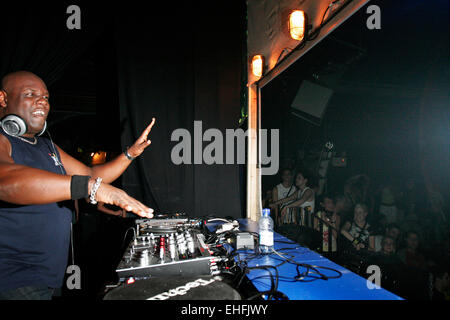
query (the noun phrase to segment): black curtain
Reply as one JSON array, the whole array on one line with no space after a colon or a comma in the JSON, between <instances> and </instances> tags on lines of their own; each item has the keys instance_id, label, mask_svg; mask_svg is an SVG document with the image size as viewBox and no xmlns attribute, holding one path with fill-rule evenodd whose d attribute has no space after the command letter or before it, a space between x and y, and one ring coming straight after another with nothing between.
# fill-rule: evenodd
<instances>
[{"instance_id":1,"label":"black curtain","mask_svg":"<svg viewBox=\"0 0 450 320\"><path fill-rule=\"evenodd\" d=\"M185 1L149 8L142 4L120 9L116 16L116 39L118 62L119 92L121 119L124 129L122 136L122 146L131 145L154 116L157 120L151 134L152 145L126 172L123 181L124 190L161 212L185 211L190 216L211 215L241 217L243 208L241 195L244 191L239 184L239 165L173 164L171 160L171 150L177 143L170 140L172 132L178 128L186 128L194 138L194 120L202 121L203 131L209 128L217 128L225 135L225 128L237 128L240 111L240 98L243 49L245 45L245 1L237 1L217 3L204 1Z\"/></svg>"},{"instance_id":2,"label":"black curtain","mask_svg":"<svg viewBox=\"0 0 450 320\"><path fill-rule=\"evenodd\" d=\"M76 58L80 57L94 40L98 37L104 26L105 17L101 13L101 8L85 5L80 5L81 11L81 30L69 30L66 25L67 18L71 15L66 13L67 7L73 3L65 1L59 1L55 3L46 3L42 1L37 3L25 2L2 3L1 7L0 28L0 77L12 71L25 70L33 72L42 78L48 87L61 77L65 70Z\"/></svg>"}]
</instances>

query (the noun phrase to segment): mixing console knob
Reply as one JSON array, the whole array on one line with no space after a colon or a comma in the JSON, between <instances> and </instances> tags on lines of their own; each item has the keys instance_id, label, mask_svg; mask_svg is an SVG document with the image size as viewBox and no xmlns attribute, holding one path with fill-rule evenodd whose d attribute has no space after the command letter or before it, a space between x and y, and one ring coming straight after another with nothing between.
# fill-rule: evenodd
<instances>
[{"instance_id":1,"label":"mixing console knob","mask_svg":"<svg viewBox=\"0 0 450 320\"><path fill-rule=\"evenodd\" d=\"M175 242L174 242L173 238L170 238L169 241L169 246L170 256L172 260L175 260L176 252L175 246Z\"/></svg>"},{"instance_id":2,"label":"mixing console knob","mask_svg":"<svg viewBox=\"0 0 450 320\"><path fill-rule=\"evenodd\" d=\"M195 250L194 243L192 240L193 239L189 239L187 244L189 252L193 254Z\"/></svg>"},{"instance_id":3,"label":"mixing console knob","mask_svg":"<svg viewBox=\"0 0 450 320\"><path fill-rule=\"evenodd\" d=\"M180 253L183 255L186 253L186 245L184 241L183 241L178 244L178 245Z\"/></svg>"},{"instance_id":4,"label":"mixing console knob","mask_svg":"<svg viewBox=\"0 0 450 320\"><path fill-rule=\"evenodd\" d=\"M139 260L141 266L147 266L149 263L149 259L148 250L143 250L141 253L140 260L140 262Z\"/></svg>"},{"instance_id":5,"label":"mixing console knob","mask_svg":"<svg viewBox=\"0 0 450 320\"><path fill-rule=\"evenodd\" d=\"M161 236L160 239L160 258L162 263L164 263L165 247L165 237Z\"/></svg>"}]
</instances>

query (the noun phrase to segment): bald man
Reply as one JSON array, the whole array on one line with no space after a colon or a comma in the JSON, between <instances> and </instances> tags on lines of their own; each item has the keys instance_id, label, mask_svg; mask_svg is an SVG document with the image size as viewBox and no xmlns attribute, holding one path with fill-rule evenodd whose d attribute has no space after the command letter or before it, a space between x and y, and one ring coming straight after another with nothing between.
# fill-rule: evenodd
<instances>
[{"instance_id":1,"label":"bald man","mask_svg":"<svg viewBox=\"0 0 450 320\"><path fill-rule=\"evenodd\" d=\"M97 166L89 167L70 156L48 139L39 135L46 129L46 120L50 110L49 93L45 84L39 77L32 73L23 70L6 75L2 80L0 94L0 116L2 123L0 130L0 299L51 299L53 290L61 287L67 264L70 233L71 210L61 205L62 201L89 198L92 203L100 202L115 205L143 217L152 218L153 210L109 184L119 177L126 169L134 158L139 156L150 144L148 137L155 120L147 127L137 141L122 154L110 162ZM11 114L17 116L18 122L23 121L24 134L19 135L8 128L5 117L11 118Z\"/></svg>"}]
</instances>

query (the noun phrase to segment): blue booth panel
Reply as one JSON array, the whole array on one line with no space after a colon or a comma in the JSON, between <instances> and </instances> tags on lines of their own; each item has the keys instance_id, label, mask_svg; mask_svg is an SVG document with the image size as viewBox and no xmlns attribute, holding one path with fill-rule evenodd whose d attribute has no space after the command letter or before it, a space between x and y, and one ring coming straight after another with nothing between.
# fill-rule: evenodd
<instances>
[{"instance_id":1,"label":"blue booth panel","mask_svg":"<svg viewBox=\"0 0 450 320\"><path fill-rule=\"evenodd\" d=\"M288 239L277 233L274 233L274 248L281 256L274 253L267 255L255 256L254 251L243 251L239 250L237 259L246 260L249 267L268 265L277 267L279 278L278 291L282 292L291 300L403 300L402 298L380 287L376 286L360 276L335 263L315 252L309 249L293 243ZM282 263L286 257L299 263L303 263L314 266L331 268L337 270L342 274L339 278L325 280L320 278L310 282L295 281L294 277L298 275L296 264L290 263ZM268 270L262 269L251 269L247 276L259 291L266 291L271 289L271 278ZM257 223L246 219L239 219L240 231L246 231L257 232ZM328 277L333 277L338 276L338 272L331 270L321 268L317 270ZM299 267L300 272L306 271L303 267ZM305 278L306 281L311 278Z\"/></svg>"}]
</instances>

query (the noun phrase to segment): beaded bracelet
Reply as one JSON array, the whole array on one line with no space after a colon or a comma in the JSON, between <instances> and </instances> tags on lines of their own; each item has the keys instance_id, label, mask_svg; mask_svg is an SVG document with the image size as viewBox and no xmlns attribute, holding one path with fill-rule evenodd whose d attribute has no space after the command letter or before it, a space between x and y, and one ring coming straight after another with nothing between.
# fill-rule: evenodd
<instances>
[{"instance_id":1,"label":"beaded bracelet","mask_svg":"<svg viewBox=\"0 0 450 320\"><path fill-rule=\"evenodd\" d=\"M91 190L90 197L90 203L93 204L97 204L96 195L97 192L99 188L102 181L102 178L98 177L95 182Z\"/></svg>"}]
</instances>

